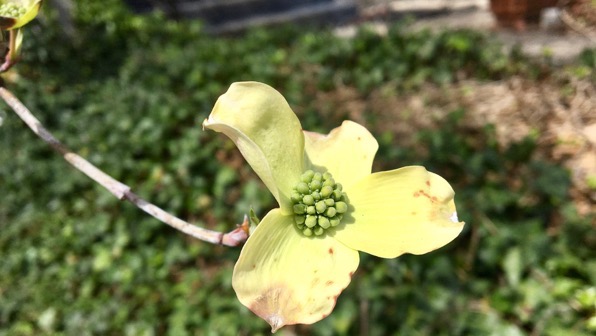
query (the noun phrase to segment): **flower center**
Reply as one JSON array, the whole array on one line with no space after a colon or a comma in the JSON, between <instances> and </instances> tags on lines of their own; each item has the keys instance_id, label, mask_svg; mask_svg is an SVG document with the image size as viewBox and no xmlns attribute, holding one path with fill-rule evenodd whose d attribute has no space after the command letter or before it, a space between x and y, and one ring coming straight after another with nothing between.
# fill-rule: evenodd
<instances>
[{"instance_id":1,"label":"flower center","mask_svg":"<svg viewBox=\"0 0 596 336\"><path fill-rule=\"evenodd\" d=\"M346 194L342 190L341 184L335 182L330 173L327 172L323 174L308 170L301 175L300 181L294 188L291 195L291 199L293 204L294 220L296 226L306 237L315 236L320 236L327 230L332 228L338 226L344 214L348 208L346 201Z\"/></svg>"},{"instance_id":2,"label":"flower center","mask_svg":"<svg viewBox=\"0 0 596 336\"><path fill-rule=\"evenodd\" d=\"M14 3L8 3L0 5L0 16L8 17L17 18L25 14L26 12L26 8Z\"/></svg>"}]
</instances>

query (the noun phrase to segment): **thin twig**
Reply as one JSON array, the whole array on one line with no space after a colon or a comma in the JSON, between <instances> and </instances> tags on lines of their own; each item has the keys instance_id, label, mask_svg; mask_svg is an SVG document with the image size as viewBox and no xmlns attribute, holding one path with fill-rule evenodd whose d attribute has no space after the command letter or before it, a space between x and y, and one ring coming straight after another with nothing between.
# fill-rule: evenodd
<instances>
[{"instance_id":1,"label":"thin twig","mask_svg":"<svg viewBox=\"0 0 596 336\"><path fill-rule=\"evenodd\" d=\"M31 130L54 149L62 155L64 159L77 169L82 172L105 188L116 197L120 200L128 200L139 208L152 216L178 230L195 238L214 244L220 244L228 246L237 246L243 244L248 237L248 221L246 215L243 224L237 226L237 228L230 232L225 234L221 232L209 230L193 225L170 214L158 207L144 200L131 191L130 187L114 179L77 154L72 152L50 133L39 121L10 91L3 87L0 87L0 96L24 122L28 125Z\"/></svg>"}]
</instances>

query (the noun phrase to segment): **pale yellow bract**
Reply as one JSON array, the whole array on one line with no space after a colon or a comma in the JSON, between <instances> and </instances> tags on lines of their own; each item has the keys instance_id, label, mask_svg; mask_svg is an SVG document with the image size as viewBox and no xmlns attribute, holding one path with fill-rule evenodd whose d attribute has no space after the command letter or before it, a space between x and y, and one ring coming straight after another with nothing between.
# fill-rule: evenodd
<instances>
[{"instance_id":1,"label":"pale yellow bract","mask_svg":"<svg viewBox=\"0 0 596 336\"><path fill-rule=\"evenodd\" d=\"M19 28L31 21L36 17L42 4L42 0L0 0L0 29L5 30L9 30ZM2 12L3 8L5 12Z\"/></svg>"},{"instance_id":2,"label":"pale yellow bract","mask_svg":"<svg viewBox=\"0 0 596 336\"><path fill-rule=\"evenodd\" d=\"M225 134L233 140L245 158L275 197L280 206L266 215L247 241L235 266L232 283L240 302L269 323L273 332L285 325L315 323L330 314L340 293L349 283L359 263L358 250L385 258L394 258L404 253L423 254L442 247L457 237L465 225L457 219L453 189L444 179L420 166L413 166L371 174L372 164L378 145L373 136L361 125L347 120L327 135L303 131L299 121L282 95L270 86L256 82L233 83L227 92L218 99L208 119L204 121L203 126ZM342 185L350 207L339 225L318 237L306 237L296 228L290 195L302 173L309 169L323 173L328 172Z\"/></svg>"}]
</instances>

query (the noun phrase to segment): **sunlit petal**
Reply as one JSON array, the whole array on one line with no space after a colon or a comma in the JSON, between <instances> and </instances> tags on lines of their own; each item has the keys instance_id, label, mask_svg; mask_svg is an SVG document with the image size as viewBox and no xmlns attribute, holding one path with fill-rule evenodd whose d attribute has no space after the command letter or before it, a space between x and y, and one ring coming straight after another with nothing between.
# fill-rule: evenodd
<instances>
[{"instance_id":1,"label":"sunlit petal","mask_svg":"<svg viewBox=\"0 0 596 336\"><path fill-rule=\"evenodd\" d=\"M344 121L341 126L334 129L327 135L311 132L305 132L305 151L307 158L307 164L309 164L319 171L326 170L330 172L336 181L346 187L369 175L371 172L373 160L378 147L378 143L366 128L352 121Z\"/></svg>"},{"instance_id":2,"label":"sunlit petal","mask_svg":"<svg viewBox=\"0 0 596 336\"><path fill-rule=\"evenodd\" d=\"M226 134L237 146L247 161L272 193L285 213L291 213L290 192L298 181L304 167L304 138L299 121L282 95L276 90L265 84L254 82L242 82L232 84L227 92L219 97L208 119L204 121L203 126L210 129Z\"/></svg>"},{"instance_id":3,"label":"sunlit petal","mask_svg":"<svg viewBox=\"0 0 596 336\"><path fill-rule=\"evenodd\" d=\"M395 170L372 174L346 190L351 209L334 234L335 238L352 248L381 257L394 258L404 253L423 254L442 247L457 237L465 224L458 221L453 199L454 195L453 189L442 177L426 171L424 167L412 166Z\"/></svg>"},{"instance_id":4,"label":"sunlit petal","mask_svg":"<svg viewBox=\"0 0 596 336\"><path fill-rule=\"evenodd\" d=\"M291 216L284 216L277 208L268 214L249 238L241 253L233 273L233 286L240 301L256 314L268 322L274 331L285 325L298 324L310 324L321 320L331 312L341 291L348 285L359 261L358 252L345 246L331 237L319 238L305 238L296 230Z\"/></svg>"}]
</instances>

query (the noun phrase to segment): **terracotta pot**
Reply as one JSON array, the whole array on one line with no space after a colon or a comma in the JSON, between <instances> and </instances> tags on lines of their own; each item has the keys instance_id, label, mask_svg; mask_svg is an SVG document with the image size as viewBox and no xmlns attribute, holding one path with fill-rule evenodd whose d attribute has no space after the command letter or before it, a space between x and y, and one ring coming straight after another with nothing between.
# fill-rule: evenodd
<instances>
[{"instance_id":1,"label":"terracotta pot","mask_svg":"<svg viewBox=\"0 0 596 336\"><path fill-rule=\"evenodd\" d=\"M504 27L512 27L518 30L525 30L527 23L538 23L540 18L541 11L545 8L557 6L558 0L490 0L490 7L496 19L499 26Z\"/></svg>"},{"instance_id":2,"label":"terracotta pot","mask_svg":"<svg viewBox=\"0 0 596 336\"><path fill-rule=\"evenodd\" d=\"M525 14L527 10L527 4L526 0L490 0L490 8L497 21L498 26L503 27L513 27L519 30L525 29Z\"/></svg>"}]
</instances>

